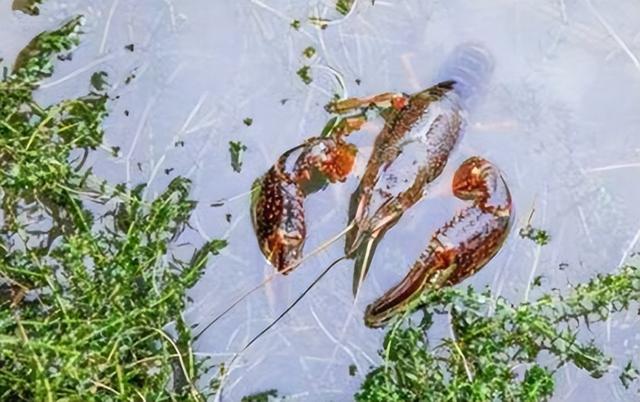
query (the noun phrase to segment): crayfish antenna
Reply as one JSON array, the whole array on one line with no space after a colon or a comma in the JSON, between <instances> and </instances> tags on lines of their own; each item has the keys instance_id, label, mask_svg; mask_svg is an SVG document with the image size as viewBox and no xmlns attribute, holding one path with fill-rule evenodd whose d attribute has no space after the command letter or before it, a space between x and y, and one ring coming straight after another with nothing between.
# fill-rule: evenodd
<instances>
[{"instance_id":1,"label":"crayfish antenna","mask_svg":"<svg viewBox=\"0 0 640 402\"><path fill-rule=\"evenodd\" d=\"M311 283L284 311L255 336L242 348L239 354L245 351L263 335L279 322L283 318L294 308L331 269L341 261L346 258L343 256L336 259L323 270Z\"/></svg>"},{"instance_id":2,"label":"crayfish antenna","mask_svg":"<svg viewBox=\"0 0 640 402\"><path fill-rule=\"evenodd\" d=\"M232 366L238 358L256 342L260 338L272 328L294 308L332 268L346 258L343 256L336 259L323 270L300 295L277 317L250 340L247 343L241 350L234 354L229 363L224 366L228 368L220 381L220 387L218 392L221 393L222 385L229 373L231 372Z\"/></svg>"},{"instance_id":3,"label":"crayfish antenna","mask_svg":"<svg viewBox=\"0 0 640 402\"><path fill-rule=\"evenodd\" d=\"M228 198L222 198L209 203L210 208L211 207L219 207L223 206L227 203L235 201L251 195L256 192L257 188L252 188L251 190L237 194Z\"/></svg>"},{"instance_id":4,"label":"crayfish antenna","mask_svg":"<svg viewBox=\"0 0 640 402\"><path fill-rule=\"evenodd\" d=\"M275 272L271 274L261 282L237 298L232 304L219 314L194 336L193 340L196 341L213 325L231 311L239 304L256 291L260 289L274 279L279 274L286 274L294 269L310 258L324 250L343 236L353 227L353 222L333 237L326 241L304 257L293 264L287 267L279 273Z\"/></svg>"}]
</instances>

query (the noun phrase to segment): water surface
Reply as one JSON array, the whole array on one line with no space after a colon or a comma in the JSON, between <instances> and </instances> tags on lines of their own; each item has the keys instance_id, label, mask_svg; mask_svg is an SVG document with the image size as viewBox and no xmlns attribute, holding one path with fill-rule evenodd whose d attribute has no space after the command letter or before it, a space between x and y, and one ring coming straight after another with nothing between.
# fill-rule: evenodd
<instances>
[{"instance_id":1,"label":"water surface","mask_svg":"<svg viewBox=\"0 0 640 402\"><path fill-rule=\"evenodd\" d=\"M351 292L351 265L341 262L279 324L254 344L234 366L224 393L229 401L269 387L304 401L350 401L370 366L379 362L376 352L384 331L366 329L362 322L363 308L403 275L435 229L447 221L461 204L452 198L449 188L453 171L467 156L480 155L502 168L512 191L517 213L514 230L501 253L468 282L479 288L486 286L516 302L536 297L539 291L530 287L534 277L543 275L543 289L564 288L601 272L610 272L637 249L640 224L640 135L640 29L640 3L632 1L495 0L490 2L408 0L357 2L355 10L345 18L332 11L332 1L252 0L232 1L160 0L90 2L49 0L36 18L11 12L10 1L0 4L0 48L8 61L36 34L79 12L86 16L85 35L71 62L60 63L56 75L45 83L39 95L44 102L86 93L92 72L106 70L115 96L106 125L108 145L122 147L120 156L113 158L105 151L94 156L95 170L109 179L134 183L150 181L149 198L177 175L188 175L194 182L194 197L199 201L190 241L224 237L231 242L221 256L212 259L204 277L190 293L193 302L184 314L190 323L206 323L233 300L272 273L256 245L248 213L250 199L244 195L220 207L209 207L212 202L246 193L254 179L263 173L283 151L320 131L328 117L322 106L335 94L354 96L390 91L411 92L432 85L440 65L454 47L469 40L484 45L495 57L495 72L482 101L469 113L469 126L442 176L429 188L429 196L408 213L380 244L369 276L355 305ZM213 326L195 345L197 352L217 362L226 360L273 319L333 260L342 255L340 240L311 258L288 277L278 277ZM345 227L349 196L357 184L357 176L309 199L307 254ZM620 386L616 372L597 382L572 366L560 370L555 401L632 400L634 395ZM591 330L619 367L638 352L637 319L631 312ZM532 225L548 230L553 240L542 248L516 234L534 209ZM363 165L381 121L375 121L352 138L362 149L358 165ZM248 147L241 174L231 168L227 142L240 140ZM333 20L325 30L318 29L307 21L313 15ZM295 71L308 64L313 83L305 85ZM301 52L310 45L318 52L309 60ZM289 26L296 19L302 21L300 31ZM355 376L349 376L350 365L358 367ZM247 116L254 120L250 127L242 123Z\"/></svg>"}]
</instances>

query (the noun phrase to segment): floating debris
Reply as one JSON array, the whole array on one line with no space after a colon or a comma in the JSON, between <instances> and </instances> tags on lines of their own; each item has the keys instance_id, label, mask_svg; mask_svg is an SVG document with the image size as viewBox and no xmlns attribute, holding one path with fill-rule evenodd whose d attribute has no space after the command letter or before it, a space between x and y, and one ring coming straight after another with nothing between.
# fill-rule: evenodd
<instances>
[{"instance_id":1,"label":"floating debris","mask_svg":"<svg viewBox=\"0 0 640 402\"><path fill-rule=\"evenodd\" d=\"M316 54L316 50L313 46L309 46L305 48L302 53L306 58L311 58Z\"/></svg>"},{"instance_id":2,"label":"floating debris","mask_svg":"<svg viewBox=\"0 0 640 402\"><path fill-rule=\"evenodd\" d=\"M91 85L95 90L99 92L103 92L106 88L108 85L107 79L108 75L106 72L102 71L98 71L98 72L93 73L90 80Z\"/></svg>"},{"instance_id":3,"label":"floating debris","mask_svg":"<svg viewBox=\"0 0 640 402\"><path fill-rule=\"evenodd\" d=\"M296 72L297 74L306 85L309 85L313 80L309 73L310 71L310 67L306 65L305 65Z\"/></svg>"},{"instance_id":4,"label":"floating debris","mask_svg":"<svg viewBox=\"0 0 640 402\"><path fill-rule=\"evenodd\" d=\"M546 230L539 229L534 227L530 224L528 224L519 230L520 237L532 240L532 241L541 246L547 245L550 241L551 237Z\"/></svg>"},{"instance_id":5,"label":"floating debris","mask_svg":"<svg viewBox=\"0 0 640 402\"><path fill-rule=\"evenodd\" d=\"M336 9L339 13L343 15L347 15L351 10L353 6L355 1L353 0L337 0L336 5Z\"/></svg>"},{"instance_id":6,"label":"floating debris","mask_svg":"<svg viewBox=\"0 0 640 402\"><path fill-rule=\"evenodd\" d=\"M269 390L263 391L246 396L241 399L241 402L268 402L272 398L278 398L278 391L275 389L271 389Z\"/></svg>"},{"instance_id":7,"label":"floating debris","mask_svg":"<svg viewBox=\"0 0 640 402\"><path fill-rule=\"evenodd\" d=\"M242 159L243 154L247 149L247 147L239 141L229 141L229 150L231 157L231 166L235 172L241 172L243 162Z\"/></svg>"},{"instance_id":8,"label":"floating debris","mask_svg":"<svg viewBox=\"0 0 640 402\"><path fill-rule=\"evenodd\" d=\"M14 0L12 6L12 10L19 11L32 16L36 16L40 14L40 11L38 5L42 3L42 0Z\"/></svg>"}]
</instances>

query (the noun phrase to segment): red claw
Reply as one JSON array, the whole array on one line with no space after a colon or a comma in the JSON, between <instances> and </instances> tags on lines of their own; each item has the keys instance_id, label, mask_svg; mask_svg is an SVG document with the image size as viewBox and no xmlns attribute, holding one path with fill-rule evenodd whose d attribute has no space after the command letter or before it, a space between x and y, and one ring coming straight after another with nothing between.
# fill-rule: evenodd
<instances>
[{"instance_id":1,"label":"red claw","mask_svg":"<svg viewBox=\"0 0 640 402\"><path fill-rule=\"evenodd\" d=\"M512 215L511 197L507 186L498 169L487 160L475 156L465 161L455 173L452 185L455 195L463 199L472 201L472 205L459 212L456 216L433 234L425 250L414 264L405 278L366 308L365 323L371 327L379 327L385 325L392 317L411 308L423 292L441 287L454 285L477 272L491 260L501 248L508 234Z\"/></svg>"},{"instance_id":2,"label":"red claw","mask_svg":"<svg viewBox=\"0 0 640 402\"><path fill-rule=\"evenodd\" d=\"M254 228L262 253L279 272L286 274L290 272L302 258L302 251L306 237L306 227L304 205L304 200L311 192L316 191L314 180L333 183L345 180L354 165L357 149L354 145L346 143L340 138L327 138L315 137L298 146L285 152L278 161L258 182L259 191L252 205L252 215ZM295 162L289 163L292 158Z\"/></svg>"}]
</instances>

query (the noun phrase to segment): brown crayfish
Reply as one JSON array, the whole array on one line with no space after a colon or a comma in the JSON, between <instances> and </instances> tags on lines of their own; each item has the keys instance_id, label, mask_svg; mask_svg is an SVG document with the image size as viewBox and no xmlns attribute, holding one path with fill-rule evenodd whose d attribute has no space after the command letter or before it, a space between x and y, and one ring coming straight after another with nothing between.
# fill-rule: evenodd
<instances>
[{"instance_id":1,"label":"brown crayfish","mask_svg":"<svg viewBox=\"0 0 640 402\"><path fill-rule=\"evenodd\" d=\"M375 140L372 152L358 186L351 197L349 212L350 229L346 232L345 255L355 260L353 290L355 295L365 278L377 245L382 238L400 219L404 213L424 197L427 186L441 174L464 129L466 108L492 71L492 60L484 49L475 45L464 45L455 50L442 70L438 84L414 94L387 93L365 98L351 98L330 103L326 110L341 115L356 111L360 112L342 119L329 136L311 138L304 143L283 153L274 166L254 184L252 203L253 225L263 254L278 271L286 274L301 259L306 233L303 199L321 186L346 179L353 167L357 149L344 140L347 135L360 128L371 110L377 110L384 119L385 125ZM454 173L452 188L454 196L471 203L431 236L426 248L413 265L405 278L366 308L365 323L372 327L382 326L399 313L410 309L424 291L458 283L479 270L499 251L508 234L512 217L511 197L507 185L498 168L490 162L480 157L470 157Z\"/></svg>"}]
</instances>

